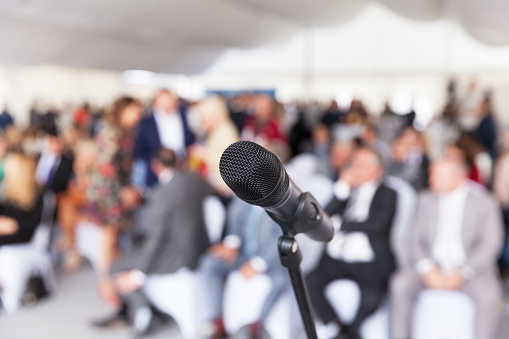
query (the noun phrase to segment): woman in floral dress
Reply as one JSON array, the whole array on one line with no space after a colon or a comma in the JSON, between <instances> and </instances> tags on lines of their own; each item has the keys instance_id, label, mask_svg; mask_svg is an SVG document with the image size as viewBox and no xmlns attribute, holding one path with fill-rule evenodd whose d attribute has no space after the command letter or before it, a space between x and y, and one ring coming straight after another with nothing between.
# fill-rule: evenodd
<instances>
[{"instance_id":1,"label":"woman in floral dress","mask_svg":"<svg viewBox=\"0 0 509 339\"><path fill-rule=\"evenodd\" d=\"M89 173L86 195L85 218L88 222L102 228L102 241L98 246L99 252L94 266L99 276L99 291L102 297L109 303L115 303L113 295L111 280L109 276L109 269L117 254L117 240L119 230L124 229L129 226L132 212L139 202L140 197L136 190L130 186L130 182L134 145L134 135L142 113L142 108L138 101L130 97L121 97L114 102L95 138L97 146L97 158Z\"/></svg>"}]
</instances>

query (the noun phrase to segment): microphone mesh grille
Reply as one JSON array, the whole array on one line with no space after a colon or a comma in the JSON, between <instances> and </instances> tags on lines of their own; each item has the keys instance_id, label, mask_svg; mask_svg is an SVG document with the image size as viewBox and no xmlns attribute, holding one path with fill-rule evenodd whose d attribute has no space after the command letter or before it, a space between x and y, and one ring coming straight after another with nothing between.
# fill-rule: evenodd
<instances>
[{"instance_id":1,"label":"microphone mesh grille","mask_svg":"<svg viewBox=\"0 0 509 339\"><path fill-rule=\"evenodd\" d=\"M221 176L229 188L242 200L256 201L268 197L276 187L281 179L281 170L282 164L276 155L255 143L247 141L240 141L230 145L222 154L219 167ZM264 207L273 205L281 200L288 188L289 182L288 175L285 175L285 181L281 190L274 192L274 196L267 203L258 205Z\"/></svg>"}]
</instances>

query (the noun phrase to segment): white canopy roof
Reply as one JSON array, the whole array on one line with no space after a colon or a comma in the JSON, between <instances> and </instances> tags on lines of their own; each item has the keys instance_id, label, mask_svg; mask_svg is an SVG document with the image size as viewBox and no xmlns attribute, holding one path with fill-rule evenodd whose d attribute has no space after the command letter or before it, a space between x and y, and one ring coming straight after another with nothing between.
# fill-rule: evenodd
<instances>
[{"instance_id":1,"label":"white canopy roof","mask_svg":"<svg viewBox=\"0 0 509 339\"><path fill-rule=\"evenodd\" d=\"M407 19L402 19L367 0L156 0L2 0L0 4L0 64L33 64L48 63L79 67L116 70L141 69L163 73L198 74L208 69L222 58L231 57L232 49L248 50L256 61L258 47L294 44L294 49L280 49L273 65L284 67L273 70L265 64L264 72L297 72L292 65L298 63L299 73L304 65L305 72L382 71L386 70L407 71L411 70L428 71L463 62L455 59L462 54L462 39L466 41L463 31L480 42L493 45L509 44L509 2L500 0L377 0L386 8ZM228 72L260 71L249 62L249 57L237 62ZM482 59L483 67L492 61L507 60L507 48L502 48L504 53ZM488 47L475 42L477 54ZM311 32L299 37L299 32L311 27ZM303 51L313 46L312 58ZM409 29L401 28L402 23L408 24ZM473 53L468 47L464 53ZM449 48L457 53L445 52ZM216 66L212 70L223 69ZM501 65L509 66L503 61Z\"/></svg>"}]
</instances>

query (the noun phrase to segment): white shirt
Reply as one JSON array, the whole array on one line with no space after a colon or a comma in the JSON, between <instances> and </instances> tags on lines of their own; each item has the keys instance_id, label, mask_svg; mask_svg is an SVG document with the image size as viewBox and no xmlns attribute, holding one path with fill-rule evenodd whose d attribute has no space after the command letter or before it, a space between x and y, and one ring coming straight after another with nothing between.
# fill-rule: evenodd
<instances>
[{"instance_id":1,"label":"white shirt","mask_svg":"<svg viewBox=\"0 0 509 339\"><path fill-rule=\"evenodd\" d=\"M462 239L462 228L465 204L468 193L468 187L466 183L457 187L454 191L439 198L438 217L437 227L434 242L432 248L432 258L443 271L450 271L462 267L466 261L466 255Z\"/></svg>"},{"instance_id":2,"label":"white shirt","mask_svg":"<svg viewBox=\"0 0 509 339\"><path fill-rule=\"evenodd\" d=\"M40 186L44 186L48 184L50 177L51 172L56 165L60 160L60 155L52 152L47 152L43 151L38 162L36 170L36 180Z\"/></svg>"},{"instance_id":3,"label":"white shirt","mask_svg":"<svg viewBox=\"0 0 509 339\"><path fill-rule=\"evenodd\" d=\"M337 217L333 217L333 222L336 232L334 238L327 246L327 253L330 257L347 262L370 262L374 260L375 254L371 246L368 236L362 232L353 232L345 233L341 232L341 226L342 220ZM379 186L378 182L371 181L362 185L351 193L349 186L343 182L340 181L335 184L334 191L335 196L340 200L345 200L352 195L343 215L343 219L358 222L363 222L367 220L373 197Z\"/></svg>"},{"instance_id":4,"label":"white shirt","mask_svg":"<svg viewBox=\"0 0 509 339\"><path fill-rule=\"evenodd\" d=\"M463 243L462 232L463 220L466 198L469 191L469 184L466 183L461 185L452 192L440 197L438 203L437 227L431 253L432 258L426 258L419 261L416 266L417 273L424 274L431 270L437 265L441 270L448 272L459 269L466 278L473 272L466 265L466 255Z\"/></svg>"},{"instance_id":5,"label":"white shirt","mask_svg":"<svg viewBox=\"0 0 509 339\"><path fill-rule=\"evenodd\" d=\"M161 185L165 185L169 183L174 176L174 172L171 170L167 168L162 171L161 172L158 177L158 181Z\"/></svg>"},{"instance_id":6,"label":"white shirt","mask_svg":"<svg viewBox=\"0 0 509 339\"><path fill-rule=\"evenodd\" d=\"M160 140L163 147L173 150L178 156L185 154L184 129L182 120L180 114L177 112L173 112L168 114L163 111L154 111L154 117L158 131Z\"/></svg>"}]
</instances>

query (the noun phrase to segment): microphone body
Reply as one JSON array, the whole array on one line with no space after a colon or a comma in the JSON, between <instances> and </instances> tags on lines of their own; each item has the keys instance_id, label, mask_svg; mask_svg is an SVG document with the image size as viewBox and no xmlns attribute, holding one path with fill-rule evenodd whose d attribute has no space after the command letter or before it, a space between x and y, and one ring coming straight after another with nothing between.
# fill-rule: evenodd
<instances>
[{"instance_id":1,"label":"microphone body","mask_svg":"<svg viewBox=\"0 0 509 339\"><path fill-rule=\"evenodd\" d=\"M236 196L247 203L263 207L275 222L279 224L285 234L293 236L299 233L303 233L315 240L327 242L333 238L333 229L331 219L310 193L303 193L293 182L287 173L282 163L276 155L255 143L247 141L239 141L231 145L224 151L220 161L220 172L223 179Z\"/></svg>"}]
</instances>

